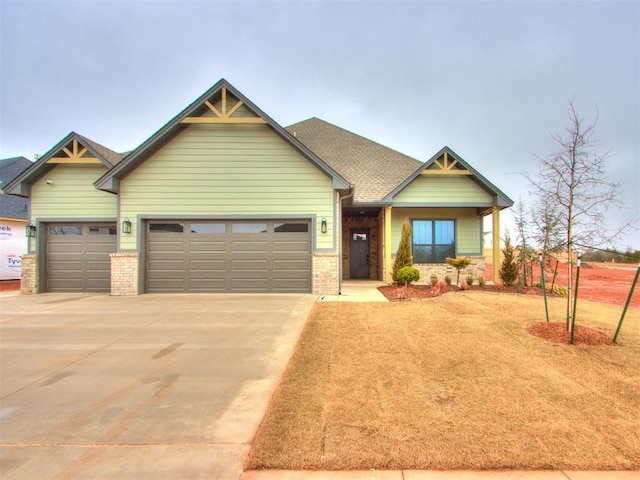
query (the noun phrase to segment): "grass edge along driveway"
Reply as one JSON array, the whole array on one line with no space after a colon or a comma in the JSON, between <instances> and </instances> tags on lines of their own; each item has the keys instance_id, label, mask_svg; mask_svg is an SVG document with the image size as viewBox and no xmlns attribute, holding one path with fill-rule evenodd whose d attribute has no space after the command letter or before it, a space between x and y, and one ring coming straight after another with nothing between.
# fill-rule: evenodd
<instances>
[{"instance_id":1,"label":"grass edge along driveway","mask_svg":"<svg viewBox=\"0 0 640 480\"><path fill-rule=\"evenodd\" d=\"M466 292L426 301L382 304L316 303L296 350L257 435L245 467L249 469L318 469L322 470L379 469L519 469L636 470L640 468L640 309L629 310L618 346L573 346L551 343L526 333L527 326L544 320L543 298L518 295ZM578 323L613 335L622 308L584 301L578 310ZM565 304L563 299L550 299L551 321L562 321Z\"/></svg>"}]
</instances>

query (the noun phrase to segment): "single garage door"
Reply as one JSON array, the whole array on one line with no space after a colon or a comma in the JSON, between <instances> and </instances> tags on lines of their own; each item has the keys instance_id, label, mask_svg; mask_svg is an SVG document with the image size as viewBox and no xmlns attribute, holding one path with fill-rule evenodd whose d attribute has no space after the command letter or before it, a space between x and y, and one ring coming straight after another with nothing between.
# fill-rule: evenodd
<instances>
[{"instance_id":1,"label":"single garage door","mask_svg":"<svg viewBox=\"0 0 640 480\"><path fill-rule=\"evenodd\" d=\"M46 225L46 269L44 273L46 281L46 291L51 292L106 292L110 291L110 254L116 251L117 228L115 223L52 223Z\"/></svg>"},{"instance_id":2,"label":"single garage door","mask_svg":"<svg viewBox=\"0 0 640 480\"><path fill-rule=\"evenodd\" d=\"M311 245L310 222L298 220L218 221L154 221L147 222L146 277L146 292L311 292Z\"/></svg>"}]
</instances>

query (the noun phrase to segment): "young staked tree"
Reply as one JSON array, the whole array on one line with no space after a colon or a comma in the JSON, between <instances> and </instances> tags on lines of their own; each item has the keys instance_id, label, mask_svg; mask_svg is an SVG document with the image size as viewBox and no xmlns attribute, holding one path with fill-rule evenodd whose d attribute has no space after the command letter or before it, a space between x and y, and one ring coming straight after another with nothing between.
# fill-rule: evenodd
<instances>
[{"instance_id":1,"label":"young staked tree","mask_svg":"<svg viewBox=\"0 0 640 480\"><path fill-rule=\"evenodd\" d=\"M572 268L574 253L577 246L595 246L607 244L619 236L630 225L630 221L613 231L607 228L607 212L609 208L623 206L619 196L621 184L610 178L607 169L607 163L611 152L598 153L597 149L601 146L595 135L596 120L592 123L586 123L577 113L572 100L568 105L569 122L564 134L552 134L557 150L547 157L539 157L538 171L533 176L527 175L531 189L531 193L537 197L541 203L548 202L549 212L557 216L558 227L563 233L562 247L567 251L568 259L567 329L571 328L573 315Z\"/></svg>"},{"instance_id":2,"label":"young staked tree","mask_svg":"<svg viewBox=\"0 0 640 480\"><path fill-rule=\"evenodd\" d=\"M392 274L392 278L395 283L398 283L398 274L399 270L406 266L411 266L413 265L411 253L411 242L412 228L408 219L405 219L402 226L400 243L396 255L393 266Z\"/></svg>"}]
</instances>

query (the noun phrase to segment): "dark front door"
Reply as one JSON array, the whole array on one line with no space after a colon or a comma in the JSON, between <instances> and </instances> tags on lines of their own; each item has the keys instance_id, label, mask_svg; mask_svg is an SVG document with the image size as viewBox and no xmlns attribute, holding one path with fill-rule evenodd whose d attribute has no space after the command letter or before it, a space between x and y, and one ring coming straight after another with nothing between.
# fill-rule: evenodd
<instances>
[{"instance_id":1,"label":"dark front door","mask_svg":"<svg viewBox=\"0 0 640 480\"><path fill-rule=\"evenodd\" d=\"M370 278L369 267L369 228L361 228L359 229L350 229L350 278Z\"/></svg>"}]
</instances>

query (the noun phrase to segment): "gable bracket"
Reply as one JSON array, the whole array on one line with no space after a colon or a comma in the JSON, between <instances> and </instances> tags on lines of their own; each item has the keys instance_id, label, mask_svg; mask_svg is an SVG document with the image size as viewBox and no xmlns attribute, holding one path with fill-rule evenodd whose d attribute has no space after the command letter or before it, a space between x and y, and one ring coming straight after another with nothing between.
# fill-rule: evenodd
<instances>
[{"instance_id":1,"label":"gable bracket","mask_svg":"<svg viewBox=\"0 0 640 480\"><path fill-rule=\"evenodd\" d=\"M228 98L227 89L224 85L221 91L221 111L216 108L208 99L204 103L215 116L216 117L187 117L182 120L181 123L190 124L266 124L267 122L262 117L231 117L244 103L242 100L237 101L231 109L227 111L227 102Z\"/></svg>"},{"instance_id":2,"label":"gable bracket","mask_svg":"<svg viewBox=\"0 0 640 480\"><path fill-rule=\"evenodd\" d=\"M80 145L76 139L73 139L70 151L68 147L63 147L62 151L68 156L64 157L52 157L47 160L46 163L57 164L102 164L102 162L97 158L90 155L85 156L88 150Z\"/></svg>"}]
</instances>

